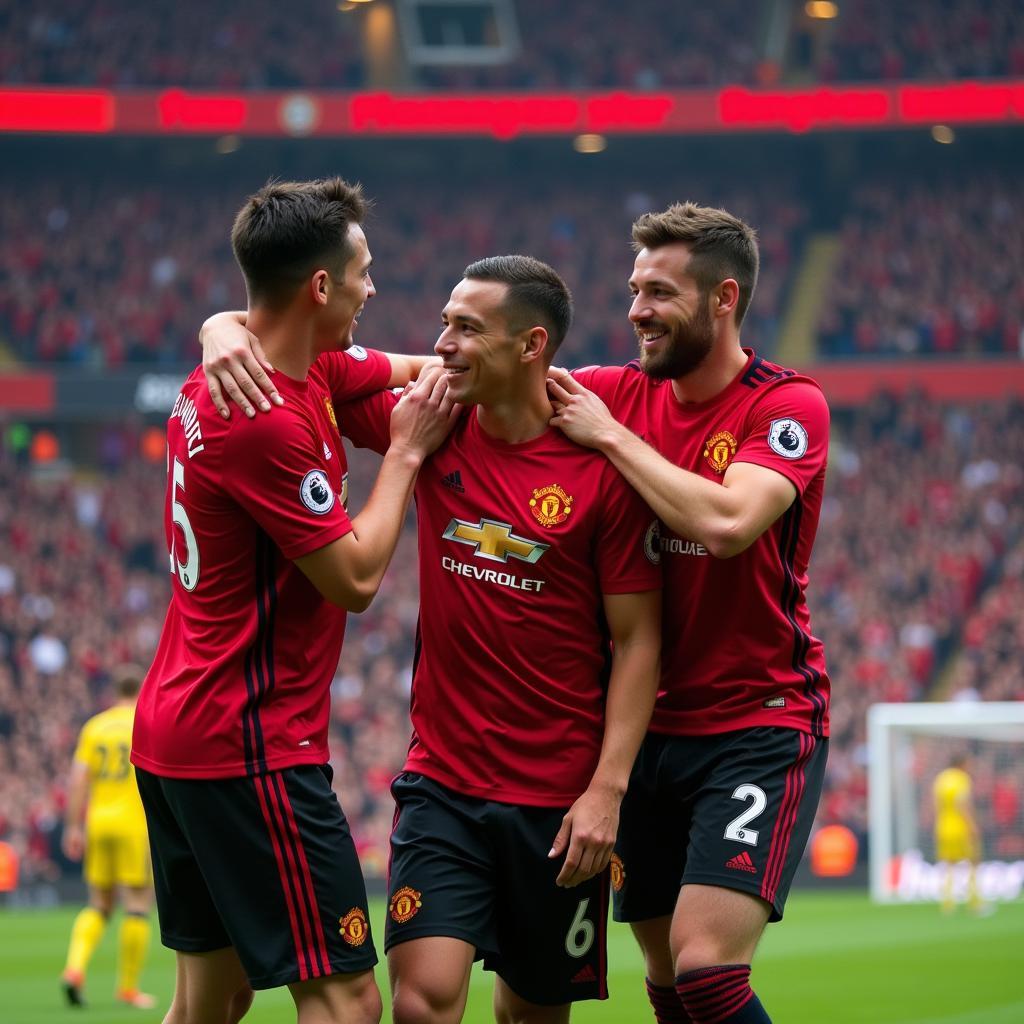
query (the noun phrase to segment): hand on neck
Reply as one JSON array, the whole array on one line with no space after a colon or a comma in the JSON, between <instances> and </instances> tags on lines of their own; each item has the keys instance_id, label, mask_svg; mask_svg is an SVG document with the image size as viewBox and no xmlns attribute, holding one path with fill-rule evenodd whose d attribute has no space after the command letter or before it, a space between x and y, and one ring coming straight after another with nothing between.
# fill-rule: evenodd
<instances>
[{"instance_id":1,"label":"hand on neck","mask_svg":"<svg viewBox=\"0 0 1024 1024\"><path fill-rule=\"evenodd\" d=\"M247 319L247 329L259 338L264 354L277 370L298 381L305 380L309 369L320 353L313 324L308 317L301 316L288 309L278 312L261 307L250 308Z\"/></svg>"}]
</instances>

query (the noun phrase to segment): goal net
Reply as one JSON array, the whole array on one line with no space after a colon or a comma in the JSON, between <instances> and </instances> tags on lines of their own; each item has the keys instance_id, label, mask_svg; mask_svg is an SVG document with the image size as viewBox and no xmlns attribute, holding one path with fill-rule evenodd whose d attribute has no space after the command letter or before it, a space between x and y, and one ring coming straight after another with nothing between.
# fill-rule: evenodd
<instances>
[{"instance_id":1,"label":"goal net","mask_svg":"<svg viewBox=\"0 0 1024 1024\"><path fill-rule=\"evenodd\" d=\"M948 867L938 864L935 851L933 785L937 773L948 767L955 756L964 754L972 785L972 800L980 834L981 851L975 879L981 899L991 902L1018 898L1024 886L1024 702L875 704L868 711L869 799L869 861L872 898L881 902L939 901ZM953 866L953 893L958 900L966 899L970 866L965 862Z\"/></svg>"}]
</instances>

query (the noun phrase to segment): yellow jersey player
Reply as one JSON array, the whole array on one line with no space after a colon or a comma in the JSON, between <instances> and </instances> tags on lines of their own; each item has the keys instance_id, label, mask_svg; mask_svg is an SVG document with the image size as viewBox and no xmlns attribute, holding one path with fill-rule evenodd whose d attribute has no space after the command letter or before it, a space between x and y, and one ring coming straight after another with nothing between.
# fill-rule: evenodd
<instances>
[{"instance_id":1,"label":"yellow jersey player","mask_svg":"<svg viewBox=\"0 0 1024 1024\"><path fill-rule=\"evenodd\" d=\"M967 770L967 757L958 754L951 759L950 766L938 773L932 785L935 811L935 848L937 860L945 865L941 903L944 913L954 910L954 866L965 861L970 864L968 879L968 904L975 913L982 909L976 882L976 866L980 858L980 839L972 804L972 782Z\"/></svg>"},{"instance_id":2,"label":"yellow jersey player","mask_svg":"<svg viewBox=\"0 0 1024 1024\"><path fill-rule=\"evenodd\" d=\"M143 675L136 669L122 669L115 678L116 704L85 722L74 755L69 782L63 841L63 852L72 860L84 859L84 875L89 891L89 904L75 917L62 983L69 1004L83 1005L83 988L86 968L101 938L120 890L123 913L119 937L117 1000L140 1009L152 1008L155 998L138 990L139 979L150 939L149 913L152 899L152 874L145 817L130 756L135 704Z\"/></svg>"}]
</instances>

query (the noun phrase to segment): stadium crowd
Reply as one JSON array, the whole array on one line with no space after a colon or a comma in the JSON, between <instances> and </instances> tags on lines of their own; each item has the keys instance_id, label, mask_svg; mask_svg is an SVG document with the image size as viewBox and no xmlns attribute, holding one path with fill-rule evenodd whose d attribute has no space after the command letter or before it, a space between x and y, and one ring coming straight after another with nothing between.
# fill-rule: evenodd
<instances>
[{"instance_id":1,"label":"stadium crowd","mask_svg":"<svg viewBox=\"0 0 1024 1024\"><path fill-rule=\"evenodd\" d=\"M899 356L966 354L1016 354L1024 351L1024 282L1017 271L1024 260L1024 209L1019 190L1008 178L980 173L972 181L943 184L874 182L859 189L851 199L840 230L841 254L831 284L818 336L822 353L831 356Z\"/></svg>"},{"instance_id":2,"label":"stadium crowd","mask_svg":"<svg viewBox=\"0 0 1024 1024\"><path fill-rule=\"evenodd\" d=\"M952 679L961 699L1024 699L1024 640L1018 614L1024 555L1024 474L1013 454L1024 449L1024 417L1019 403L938 406L920 396L899 402L881 398L864 410L839 412L810 592L815 631L824 640L837 695L833 710L833 744L819 820L844 823L863 835L866 828L865 710L871 702L917 700ZM0 835L22 850L25 880L55 878L65 866L58 855L66 774L77 730L85 718L111 701L110 672L123 661L149 662L169 593L161 518L152 513L163 504L164 463L141 458L135 428L111 427L97 442L97 459L91 473L29 472L8 454L0 462ZM393 810L388 786L405 753L408 737L407 713L417 607L415 538L409 529L371 609L353 618L332 691L331 743L338 790L369 874L383 873ZM351 468L355 508L374 472L374 457L355 451Z\"/></svg>"},{"instance_id":3,"label":"stadium crowd","mask_svg":"<svg viewBox=\"0 0 1024 1024\"><path fill-rule=\"evenodd\" d=\"M820 81L928 80L933 81L968 78L1020 77L1024 72L1024 32L1019 15L1019 6L1011 0L912 0L897 5L885 0L841 0L839 17L832 23L807 27L817 28L812 69Z\"/></svg>"},{"instance_id":4,"label":"stadium crowd","mask_svg":"<svg viewBox=\"0 0 1024 1024\"><path fill-rule=\"evenodd\" d=\"M1013 0L913 0L896 5L880 0L842 0L836 19L815 22L804 17L801 4L786 5L779 0L722 0L714 5L687 4L684 18L665 19L663 4L645 0L632 4L628 18L612 0L575 5L513 0L521 46L507 63L481 67L432 66L413 70L391 83L371 81L361 42L363 10L323 0L305 0L285 6L262 0L241 4L220 0L190 7L187 19L172 0L154 0L142 6L121 0L44 0L31 4L2 0L0 7L0 82L120 87L169 86L215 89L361 88L386 84L448 89L665 88L712 87L730 83L770 85L809 73L821 81L847 81L1017 76L1024 74L1024 31ZM786 34L779 41L777 27L781 22Z\"/></svg>"},{"instance_id":5,"label":"stadium crowd","mask_svg":"<svg viewBox=\"0 0 1024 1024\"><path fill-rule=\"evenodd\" d=\"M1006 602L1020 586L1024 532L1024 474L1015 455L1024 443L1024 415L1019 401L967 406L937 404L920 394L896 401L882 397L866 408L836 416L825 501L812 568L810 596L815 632L824 640L837 695L832 707L833 742L819 819L846 824L865 836L867 779L866 712L871 703L908 701L944 695L953 672L960 699L1024 700L1020 663L1023 650L1019 623L1010 620Z\"/></svg>"},{"instance_id":6,"label":"stadium crowd","mask_svg":"<svg viewBox=\"0 0 1024 1024\"><path fill-rule=\"evenodd\" d=\"M226 239L236 200L252 183L187 192L180 184L130 189L82 182L26 185L0 197L0 341L20 360L113 369L127 363L186 365L195 359L195 327L214 309L244 306L244 291ZM527 251L557 266L581 300L563 358L570 364L626 360L635 344L623 313L630 223L637 214L687 192L734 210L759 226L763 265L756 298L744 327L744 338L764 354L772 355L804 236L817 226L808 204L787 193L770 195L695 179L674 193L663 180L635 188L602 180L572 188L542 182L494 183L484 196L453 184L432 187L428 195L386 181L370 188L383 212L371 224L378 298L370 305L366 329L386 335L388 347L419 352L433 342L440 305L467 262L483 253ZM1017 354L1024 348L1024 283L1014 269L1024 263L1024 213L1017 185L1006 175L990 172L968 184L896 184L884 178L853 194L839 230L840 254L832 274L817 333L821 354L833 358ZM516 217L494 216L512 208Z\"/></svg>"},{"instance_id":7,"label":"stadium crowd","mask_svg":"<svg viewBox=\"0 0 1024 1024\"><path fill-rule=\"evenodd\" d=\"M227 242L231 211L251 183L190 191L180 185L129 188L80 182L27 184L0 197L0 341L18 360L103 368L132 364L187 365L195 359L195 328L212 310L244 306L244 291ZM626 360L634 351L633 335L623 314L629 225L637 214L687 192L733 210L758 225L763 262L756 300L744 325L744 338L764 354L772 355L804 238L819 226L808 203L798 200L794 191L773 195L695 179L689 185L656 181L635 188L602 180L571 188L543 182L495 183L483 195L453 184L432 186L429 195L386 181L370 188L383 212L371 225L378 298L370 305L367 326L399 351L422 351L433 342L441 302L467 262L483 253L527 251L557 266L581 301L563 357L568 364ZM1024 211L1015 181L992 170L968 184L877 180L853 193L838 230L840 253L828 285L818 328L819 351L828 358L1014 355L1024 351L1024 283L1014 269L1024 264ZM516 217L497 217L494 211L511 209Z\"/></svg>"},{"instance_id":8,"label":"stadium crowd","mask_svg":"<svg viewBox=\"0 0 1024 1024\"><path fill-rule=\"evenodd\" d=\"M253 183L193 191L179 185L125 191L116 184L42 184L4 192L0 205L0 339L20 360L113 369L129 362L188 366L197 360L196 328L213 310L245 307L244 289L228 243L231 215ZM378 297L369 305L364 328L387 339L380 347L420 352L435 341L441 307L468 261L496 252L527 252L556 266L578 296L576 323L564 347L564 360L577 365L608 360L623 362L634 354L635 342L626 317L626 280L630 267L629 226L638 213L668 204L670 193L664 181L648 189L629 190L600 183L588 189L526 182L517 185L496 183L473 195L456 185L432 186L428 194L396 185L369 186L382 212L369 223ZM695 195L709 196L759 225L764 265L755 305L745 328L760 350L771 350L798 234L807 216L803 206L784 195L729 194L706 183L693 184ZM515 217L498 217L495 212L515 209Z\"/></svg>"}]
</instances>

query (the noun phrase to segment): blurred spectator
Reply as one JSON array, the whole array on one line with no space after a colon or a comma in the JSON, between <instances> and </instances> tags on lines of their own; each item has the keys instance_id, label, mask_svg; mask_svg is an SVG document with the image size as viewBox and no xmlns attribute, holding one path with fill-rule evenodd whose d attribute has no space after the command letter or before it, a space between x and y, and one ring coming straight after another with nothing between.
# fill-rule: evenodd
<instances>
[{"instance_id":1,"label":"blurred spectator","mask_svg":"<svg viewBox=\"0 0 1024 1024\"><path fill-rule=\"evenodd\" d=\"M877 183L864 186L854 194L841 226L842 252L831 283L820 329L820 345L823 355L868 357L969 354L1018 355L1024 321L1024 207L1016 180L991 173L944 185Z\"/></svg>"},{"instance_id":2,"label":"blurred spectator","mask_svg":"<svg viewBox=\"0 0 1024 1024\"><path fill-rule=\"evenodd\" d=\"M241 4L227 0L210 0L187 11L169 0L135 4L119 0L39 0L33 4L4 0L0 7L0 81L11 83L86 84L110 87L179 86L225 89L364 88L367 84L361 36L364 12L341 13L331 0L299 0L287 5L261 0ZM731 81L752 83L762 71L757 46L762 10L753 11L746 0L721 0L713 9L693 4L667 18L663 3L641 0L624 19L621 7L610 0L554 5L540 0L514 0L522 46L510 63L491 68L453 67L420 70L419 86L484 89L625 88L642 89L713 85Z\"/></svg>"},{"instance_id":3,"label":"blurred spectator","mask_svg":"<svg viewBox=\"0 0 1024 1024\"><path fill-rule=\"evenodd\" d=\"M802 31L817 35L813 65L817 77L822 81L933 80L1019 76L1024 72L1024 26L1017 0L904 0L897 4L884 0L841 0L839 17L833 22L803 25Z\"/></svg>"},{"instance_id":4,"label":"blurred spectator","mask_svg":"<svg viewBox=\"0 0 1024 1024\"><path fill-rule=\"evenodd\" d=\"M866 835L867 750L866 711L872 703L909 701L938 696L932 692L961 642L964 652L952 658L955 687L975 687L974 700L1024 700L1024 631L1012 610L1024 563L1024 479L1017 454L1024 449L1024 410L1018 401L989 406L943 406L912 394L897 402L882 396L863 409L835 414L830 466L809 591L815 631L824 640L835 691L830 758L819 818L824 823L841 822Z\"/></svg>"},{"instance_id":5,"label":"blurred spectator","mask_svg":"<svg viewBox=\"0 0 1024 1024\"><path fill-rule=\"evenodd\" d=\"M193 366L200 354L196 338L198 325L214 311L245 306L244 288L228 242L232 215L253 183L222 183L197 190L174 184L126 191L122 186L55 182L9 189L0 200L0 336L21 360L113 369L131 363ZM437 338L440 310L467 262L495 252L527 252L558 267L578 297L576 322L561 356L570 364L628 360L636 351L635 336L627 320L630 224L637 214L689 196L724 206L761 228L763 266L757 296L744 326L744 339L769 356L805 211L784 189L731 191L712 180L663 178L643 194L603 179L584 187L531 181L489 183L486 192L444 183L423 191L384 182L370 189L383 211L371 224L375 282L381 295L370 303L360 329L363 343L405 351L425 351Z\"/></svg>"},{"instance_id":6,"label":"blurred spectator","mask_svg":"<svg viewBox=\"0 0 1024 1024\"><path fill-rule=\"evenodd\" d=\"M364 80L362 52L357 22L340 14L334 3L300 0L285 5L269 0L249 0L244 4L223 0L213 0L184 7L169 0L132 3L121 0L41 0L30 4L14 0L1 0L0 15L0 81L11 83L77 84L127 88L164 85L228 89L286 89L301 86L329 89L360 87Z\"/></svg>"},{"instance_id":7,"label":"blurred spectator","mask_svg":"<svg viewBox=\"0 0 1024 1024\"><path fill-rule=\"evenodd\" d=\"M666 5L660 0L635 0L626 16L614 0L554 4L539 0L512 0L522 45L511 61L495 66L448 65L410 69L411 84L418 88L492 90L701 88L733 83L772 85L791 72L809 73L822 82L1019 76L1024 74L1024 29L1015 0L907 0L897 5L881 0L843 0L837 19L821 23L805 18L798 3L787 49L793 69L777 63L764 50L780 5L770 0L720 0L714 5ZM134 4L121 0L37 0L33 3L0 0L0 81L12 83L77 84L124 88L174 86L213 89L361 89L369 85L362 37L365 13L356 7L345 13L329 0L299 0L287 5L261 0L241 4L220 0L190 6L186 18L171 0Z\"/></svg>"}]
</instances>

